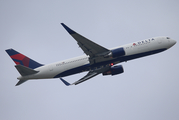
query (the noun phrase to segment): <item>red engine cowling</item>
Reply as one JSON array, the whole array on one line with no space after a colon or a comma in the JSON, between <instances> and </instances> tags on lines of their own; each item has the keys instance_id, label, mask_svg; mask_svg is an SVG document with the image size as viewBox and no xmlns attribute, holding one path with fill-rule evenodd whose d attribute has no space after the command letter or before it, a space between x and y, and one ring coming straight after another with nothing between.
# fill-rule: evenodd
<instances>
[{"instance_id":1,"label":"red engine cowling","mask_svg":"<svg viewBox=\"0 0 179 120\"><path fill-rule=\"evenodd\" d=\"M120 74L124 72L122 65L117 65L119 66L114 66L110 68L111 69L103 73L103 75L115 75Z\"/></svg>"}]
</instances>

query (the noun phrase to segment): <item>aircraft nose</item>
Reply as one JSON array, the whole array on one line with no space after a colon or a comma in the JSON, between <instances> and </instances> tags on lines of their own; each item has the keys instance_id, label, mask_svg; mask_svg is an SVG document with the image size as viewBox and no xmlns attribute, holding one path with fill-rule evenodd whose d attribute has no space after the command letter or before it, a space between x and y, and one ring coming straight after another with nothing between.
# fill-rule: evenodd
<instances>
[{"instance_id":1,"label":"aircraft nose","mask_svg":"<svg viewBox=\"0 0 179 120\"><path fill-rule=\"evenodd\" d=\"M176 44L176 41L172 39L170 39L169 42L169 47L171 47Z\"/></svg>"},{"instance_id":2,"label":"aircraft nose","mask_svg":"<svg viewBox=\"0 0 179 120\"><path fill-rule=\"evenodd\" d=\"M172 46L176 44L176 41L171 39L170 42Z\"/></svg>"}]
</instances>

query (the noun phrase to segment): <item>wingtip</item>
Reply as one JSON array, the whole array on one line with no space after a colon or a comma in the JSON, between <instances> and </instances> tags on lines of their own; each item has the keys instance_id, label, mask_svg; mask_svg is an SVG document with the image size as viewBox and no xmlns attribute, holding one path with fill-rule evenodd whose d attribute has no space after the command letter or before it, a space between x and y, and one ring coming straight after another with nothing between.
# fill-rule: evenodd
<instances>
[{"instance_id":1,"label":"wingtip","mask_svg":"<svg viewBox=\"0 0 179 120\"><path fill-rule=\"evenodd\" d=\"M60 79L66 86L70 86L71 84L64 80L65 79L60 78Z\"/></svg>"},{"instance_id":2,"label":"wingtip","mask_svg":"<svg viewBox=\"0 0 179 120\"><path fill-rule=\"evenodd\" d=\"M66 25L63 23L61 23L61 25Z\"/></svg>"},{"instance_id":3,"label":"wingtip","mask_svg":"<svg viewBox=\"0 0 179 120\"><path fill-rule=\"evenodd\" d=\"M71 29L63 23L60 24L66 29L69 34L75 34L76 32Z\"/></svg>"}]
</instances>

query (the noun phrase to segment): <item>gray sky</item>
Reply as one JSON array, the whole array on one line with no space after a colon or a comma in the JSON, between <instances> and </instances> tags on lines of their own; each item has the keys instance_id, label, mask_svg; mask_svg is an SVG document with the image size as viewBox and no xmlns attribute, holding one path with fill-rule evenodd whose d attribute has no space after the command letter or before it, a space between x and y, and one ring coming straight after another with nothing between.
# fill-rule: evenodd
<instances>
[{"instance_id":1,"label":"gray sky","mask_svg":"<svg viewBox=\"0 0 179 120\"><path fill-rule=\"evenodd\" d=\"M12 48L41 63L46 64L77 56L82 55L83 51L79 48L75 41L65 30L59 23L63 22L76 31L84 36L105 47L109 48L157 36L169 36L177 41L179 40L179 2L176 0L138 0L134 1L108 0L92 0L88 1L80 0L73 1L67 0L51 0L47 1L41 0L33 0L29 1L19 0L0 0L0 53L2 62L0 76L0 120L57 120L61 119L66 120L97 120L101 119L106 120L158 120L179 120L179 76L178 71L179 65L178 63L179 59L178 52L179 50L178 43L170 49L164 52L154 55L122 63L125 73L115 76L104 76L100 75L90 80L76 86L66 87L59 79L39 80L29 81L15 88L19 74L16 70L12 61L5 51L7 48ZM77 80L86 74L81 74L68 77L64 77L67 81L72 82Z\"/></svg>"}]
</instances>

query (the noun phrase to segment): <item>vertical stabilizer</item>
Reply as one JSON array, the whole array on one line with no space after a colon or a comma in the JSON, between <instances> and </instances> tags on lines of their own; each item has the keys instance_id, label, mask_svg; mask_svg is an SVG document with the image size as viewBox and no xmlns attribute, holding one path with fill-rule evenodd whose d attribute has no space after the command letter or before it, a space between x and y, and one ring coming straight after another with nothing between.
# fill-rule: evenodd
<instances>
[{"instance_id":1,"label":"vertical stabilizer","mask_svg":"<svg viewBox=\"0 0 179 120\"><path fill-rule=\"evenodd\" d=\"M15 63L16 65L20 65L19 64L29 68L34 69L38 67L43 66L43 65L35 61L20 53L12 49L7 49L6 51L8 54L12 59Z\"/></svg>"},{"instance_id":2,"label":"vertical stabilizer","mask_svg":"<svg viewBox=\"0 0 179 120\"><path fill-rule=\"evenodd\" d=\"M23 83L27 81L28 80L19 80L19 82L14 86L18 86Z\"/></svg>"}]
</instances>

